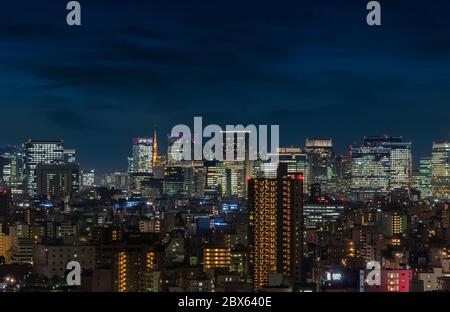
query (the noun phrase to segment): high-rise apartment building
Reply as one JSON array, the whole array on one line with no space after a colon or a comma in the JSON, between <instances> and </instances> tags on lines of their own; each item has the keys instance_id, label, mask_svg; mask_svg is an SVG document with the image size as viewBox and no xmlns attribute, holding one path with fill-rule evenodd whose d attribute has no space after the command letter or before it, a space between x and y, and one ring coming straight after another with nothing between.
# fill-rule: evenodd
<instances>
[{"instance_id":1,"label":"high-rise apartment building","mask_svg":"<svg viewBox=\"0 0 450 312\"><path fill-rule=\"evenodd\" d=\"M391 238L395 236L399 236L405 234L407 229L407 215L398 211L387 211L382 213L383 234L387 237Z\"/></svg>"},{"instance_id":2,"label":"high-rise apartment building","mask_svg":"<svg viewBox=\"0 0 450 312\"><path fill-rule=\"evenodd\" d=\"M231 265L231 249L222 247L206 247L203 251L203 267L205 271L212 269L229 269Z\"/></svg>"},{"instance_id":3,"label":"high-rise apartment building","mask_svg":"<svg viewBox=\"0 0 450 312\"><path fill-rule=\"evenodd\" d=\"M113 263L112 262L113 272L113 290L119 292L154 292L159 290L159 278L155 279L155 277L159 277L159 272L155 272L156 253L147 247L145 246L134 245L132 246L127 246L127 248L122 250L114 250Z\"/></svg>"},{"instance_id":4,"label":"high-rise apartment building","mask_svg":"<svg viewBox=\"0 0 450 312\"><path fill-rule=\"evenodd\" d=\"M253 178L248 181L249 188L248 201L250 260L250 270L254 289L259 290L269 285L269 275L274 274L282 274L287 282L293 287L301 282L302 244L302 215L303 175L288 175L284 173L275 178Z\"/></svg>"}]
</instances>

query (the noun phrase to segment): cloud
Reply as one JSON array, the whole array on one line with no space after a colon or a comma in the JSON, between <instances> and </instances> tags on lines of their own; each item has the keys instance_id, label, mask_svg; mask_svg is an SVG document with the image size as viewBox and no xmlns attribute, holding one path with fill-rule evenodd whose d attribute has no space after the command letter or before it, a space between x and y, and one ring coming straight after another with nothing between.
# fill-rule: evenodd
<instances>
[{"instance_id":1,"label":"cloud","mask_svg":"<svg viewBox=\"0 0 450 312\"><path fill-rule=\"evenodd\" d=\"M21 2L3 3L0 21L0 103L7 103L7 113L22 115L25 125L17 130L17 136L28 137L34 128L39 128L40 135L70 137L75 145L88 152L85 156L89 163L99 162L110 168L124 162L129 151L130 136L149 133L154 124L167 132L175 123L190 122L195 115L202 115L210 123L281 123L285 142L302 145L305 136L314 135L332 136L344 146L369 132L381 131L385 128L394 132L410 131L410 135L420 147L440 136L448 136L448 131L436 123L412 127L412 123L420 124L420 118L440 120L448 113L450 50L450 23L446 13L450 8L449 1L415 1L406 8L399 1L383 2L383 27L371 28L365 25L365 1L277 1L273 0L247 1L181 1L90 1L82 3L83 27L72 28L65 25L65 3L47 0L28 3L25 11ZM110 156L105 163L102 154L107 149Z\"/></svg>"}]
</instances>

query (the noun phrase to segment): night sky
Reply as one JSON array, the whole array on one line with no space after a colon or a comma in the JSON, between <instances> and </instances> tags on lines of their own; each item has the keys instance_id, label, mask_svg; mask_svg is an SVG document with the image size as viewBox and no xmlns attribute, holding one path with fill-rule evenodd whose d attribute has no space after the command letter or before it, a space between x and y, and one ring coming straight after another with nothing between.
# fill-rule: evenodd
<instances>
[{"instance_id":1,"label":"night sky","mask_svg":"<svg viewBox=\"0 0 450 312\"><path fill-rule=\"evenodd\" d=\"M1 126L0 145L19 144L26 139L64 139L67 147L75 147L83 168L95 168L100 171L125 170L133 136L151 136L155 124L158 128L162 150L166 147L165 136L175 124L192 122L194 116L204 116L204 123L231 124L280 124L282 145L303 145L306 137L332 138L339 152L345 153L350 144L361 141L363 136L381 134L402 135L413 142L414 157L425 156L431 152L432 141L444 141L450 139L450 4L448 0L419 1L382 0L382 27L369 27L366 23L366 0L298 0L292 1L238 0L163 0L80 0L82 7L82 27L69 27L66 23L66 0L24 0L0 2L0 82Z\"/></svg>"}]
</instances>

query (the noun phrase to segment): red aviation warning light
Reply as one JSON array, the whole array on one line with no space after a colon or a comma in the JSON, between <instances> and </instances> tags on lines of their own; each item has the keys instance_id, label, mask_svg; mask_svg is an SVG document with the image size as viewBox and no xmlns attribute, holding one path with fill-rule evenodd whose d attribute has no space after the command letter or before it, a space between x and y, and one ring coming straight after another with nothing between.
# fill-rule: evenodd
<instances>
[{"instance_id":1,"label":"red aviation warning light","mask_svg":"<svg viewBox=\"0 0 450 312\"><path fill-rule=\"evenodd\" d=\"M304 175L302 174L298 174L295 176L296 180L300 181L304 181Z\"/></svg>"}]
</instances>

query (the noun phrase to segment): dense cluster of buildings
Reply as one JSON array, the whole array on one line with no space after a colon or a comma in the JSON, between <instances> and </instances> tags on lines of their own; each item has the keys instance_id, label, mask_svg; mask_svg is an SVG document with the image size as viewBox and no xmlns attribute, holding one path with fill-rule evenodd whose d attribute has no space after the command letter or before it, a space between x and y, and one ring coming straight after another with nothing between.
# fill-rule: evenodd
<instances>
[{"instance_id":1,"label":"dense cluster of buildings","mask_svg":"<svg viewBox=\"0 0 450 312\"><path fill-rule=\"evenodd\" d=\"M134 138L126 172L114 172L103 175L79 166L75 149L68 149L63 141L26 141L19 147L0 148L0 290L9 291L115 291L119 292L324 291L374 291L397 292L450 290L450 143L433 143L429 156L413 162L411 144L400 137L366 137L360 146L351 146L347 155L337 155L331 139L308 139L303 147L279 147L277 163L242 158L221 161L207 160L183 161L174 157L173 145L178 138L168 137L168 153L159 153L156 131L152 138ZM66 264L78 260L82 269L82 286L68 286ZM374 262L380 282L373 284L368 281ZM226 142L227 152L236 148L236 142Z\"/></svg>"}]
</instances>

